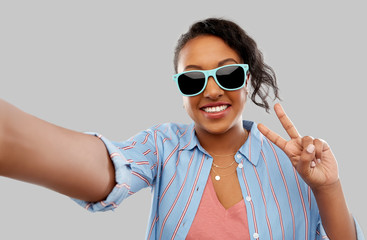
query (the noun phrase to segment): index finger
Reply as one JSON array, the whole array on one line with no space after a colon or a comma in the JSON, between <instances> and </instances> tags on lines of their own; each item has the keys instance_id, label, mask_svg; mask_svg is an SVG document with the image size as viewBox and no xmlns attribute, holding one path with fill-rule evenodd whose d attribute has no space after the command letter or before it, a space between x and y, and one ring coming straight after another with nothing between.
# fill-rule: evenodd
<instances>
[{"instance_id":1,"label":"index finger","mask_svg":"<svg viewBox=\"0 0 367 240\"><path fill-rule=\"evenodd\" d=\"M296 128L292 122L289 118L284 111L284 110L280 104L278 103L274 105L274 109L278 118L280 121L283 127L286 131L292 140L293 139L301 137Z\"/></svg>"},{"instance_id":2,"label":"index finger","mask_svg":"<svg viewBox=\"0 0 367 240\"><path fill-rule=\"evenodd\" d=\"M258 130L267 138L276 145L284 151L285 147L287 143L288 142L276 133L268 128L262 124L259 124L258 126Z\"/></svg>"}]
</instances>

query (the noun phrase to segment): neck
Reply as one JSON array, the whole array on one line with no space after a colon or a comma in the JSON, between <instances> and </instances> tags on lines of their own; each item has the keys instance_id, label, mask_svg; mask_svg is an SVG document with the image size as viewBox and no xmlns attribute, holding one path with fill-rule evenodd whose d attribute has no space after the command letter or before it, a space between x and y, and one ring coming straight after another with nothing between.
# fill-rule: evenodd
<instances>
[{"instance_id":1,"label":"neck","mask_svg":"<svg viewBox=\"0 0 367 240\"><path fill-rule=\"evenodd\" d=\"M211 154L220 155L224 155L233 154L237 152L240 147L244 144L248 136L248 132L243 128L242 124L238 124L227 131L223 133L219 133L213 134L207 131L195 127L196 134L199 141L201 145L205 150Z\"/></svg>"}]
</instances>

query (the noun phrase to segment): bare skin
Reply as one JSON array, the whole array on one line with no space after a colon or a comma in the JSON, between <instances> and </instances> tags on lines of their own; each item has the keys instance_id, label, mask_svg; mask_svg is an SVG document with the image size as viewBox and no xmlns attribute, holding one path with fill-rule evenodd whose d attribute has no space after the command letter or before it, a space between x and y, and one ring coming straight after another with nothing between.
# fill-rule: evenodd
<instances>
[{"instance_id":1,"label":"bare skin","mask_svg":"<svg viewBox=\"0 0 367 240\"><path fill-rule=\"evenodd\" d=\"M80 133L63 128L57 126L37 118L18 109L5 101L0 100L0 175L40 185L51 189L71 197L93 202L99 201L104 199L115 185L114 174L114 169L103 143L96 137Z\"/></svg>"},{"instance_id":2,"label":"bare skin","mask_svg":"<svg viewBox=\"0 0 367 240\"><path fill-rule=\"evenodd\" d=\"M221 169L215 168L216 173L212 171L211 173L211 177L216 194L219 201L225 209L228 209L243 199L241 188L238 179L236 170L238 165L237 162L230 167L225 169ZM224 159L221 157L214 157L214 162L219 162L222 164L219 166L227 166L231 164L234 160L233 156L231 157L227 157ZM216 174L220 175L221 177L219 181L215 180Z\"/></svg>"}]
</instances>

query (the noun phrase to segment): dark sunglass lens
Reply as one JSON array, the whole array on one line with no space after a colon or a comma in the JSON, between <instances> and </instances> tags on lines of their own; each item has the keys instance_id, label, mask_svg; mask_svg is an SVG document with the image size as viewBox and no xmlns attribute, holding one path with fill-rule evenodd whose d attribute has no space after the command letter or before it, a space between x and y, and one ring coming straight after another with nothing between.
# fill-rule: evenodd
<instances>
[{"instance_id":1,"label":"dark sunglass lens","mask_svg":"<svg viewBox=\"0 0 367 240\"><path fill-rule=\"evenodd\" d=\"M239 66L229 66L220 69L216 72L216 76L218 81L224 88L231 89L235 89L240 87L244 84L245 80L245 73L243 68Z\"/></svg>"},{"instance_id":2,"label":"dark sunglass lens","mask_svg":"<svg viewBox=\"0 0 367 240\"><path fill-rule=\"evenodd\" d=\"M197 94L199 92L203 89L205 82L205 75L201 72L186 72L188 73L181 74L178 79L178 84L181 91L183 93L187 95Z\"/></svg>"}]
</instances>

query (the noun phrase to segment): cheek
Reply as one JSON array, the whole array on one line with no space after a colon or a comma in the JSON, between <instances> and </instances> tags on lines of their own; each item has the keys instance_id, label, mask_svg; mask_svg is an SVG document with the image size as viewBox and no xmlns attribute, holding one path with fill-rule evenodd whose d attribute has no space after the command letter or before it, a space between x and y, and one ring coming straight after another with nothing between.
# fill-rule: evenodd
<instances>
[{"instance_id":1,"label":"cheek","mask_svg":"<svg viewBox=\"0 0 367 240\"><path fill-rule=\"evenodd\" d=\"M187 113L190 114L192 106L191 108L191 104L192 105L189 97L185 97L184 95L183 100L183 106Z\"/></svg>"},{"instance_id":2,"label":"cheek","mask_svg":"<svg viewBox=\"0 0 367 240\"><path fill-rule=\"evenodd\" d=\"M246 102L247 98L247 92L245 88L242 88L242 89L232 92L231 91L231 96L234 101L239 102Z\"/></svg>"},{"instance_id":3,"label":"cheek","mask_svg":"<svg viewBox=\"0 0 367 240\"><path fill-rule=\"evenodd\" d=\"M190 104L189 105L189 101L188 97L183 96L183 107L187 110L188 109Z\"/></svg>"},{"instance_id":4,"label":"cheek","mask_svg":"<svg viewBox=\"0 0 367 240\"><path fill-rule=\"evenodd\" d=\"M183 105L187 113L191 116L193 115L193 111L197 108L198 101L197 103L196 97L185 97L184 95L183 100Z\"/></svg>"},{"instance_id":5,"label":"cheek","mask_svg":"<svg viewBox=\"0 0 367 240\"><path fill-rule=\"evenodd\" d=\"M232 101L236 103L237 106L239 111L243 111L245 107L245 105L247 101L247 91L246 93L245 89L240 89L242 90L238 90L238 92L233 92L231 97Z\"/></svg>"},{"instance_id":6,"label":"cheek","mask_svg":"<svg viewBox=\"0 0 367 240\"><path fill-rule=\"evenodd\" d=\"M242 95L241 98L241 99L243 103L243 105L245 105L247 101L248 96L248 92L245 90Z\"/></svg>"}]
</instances>

